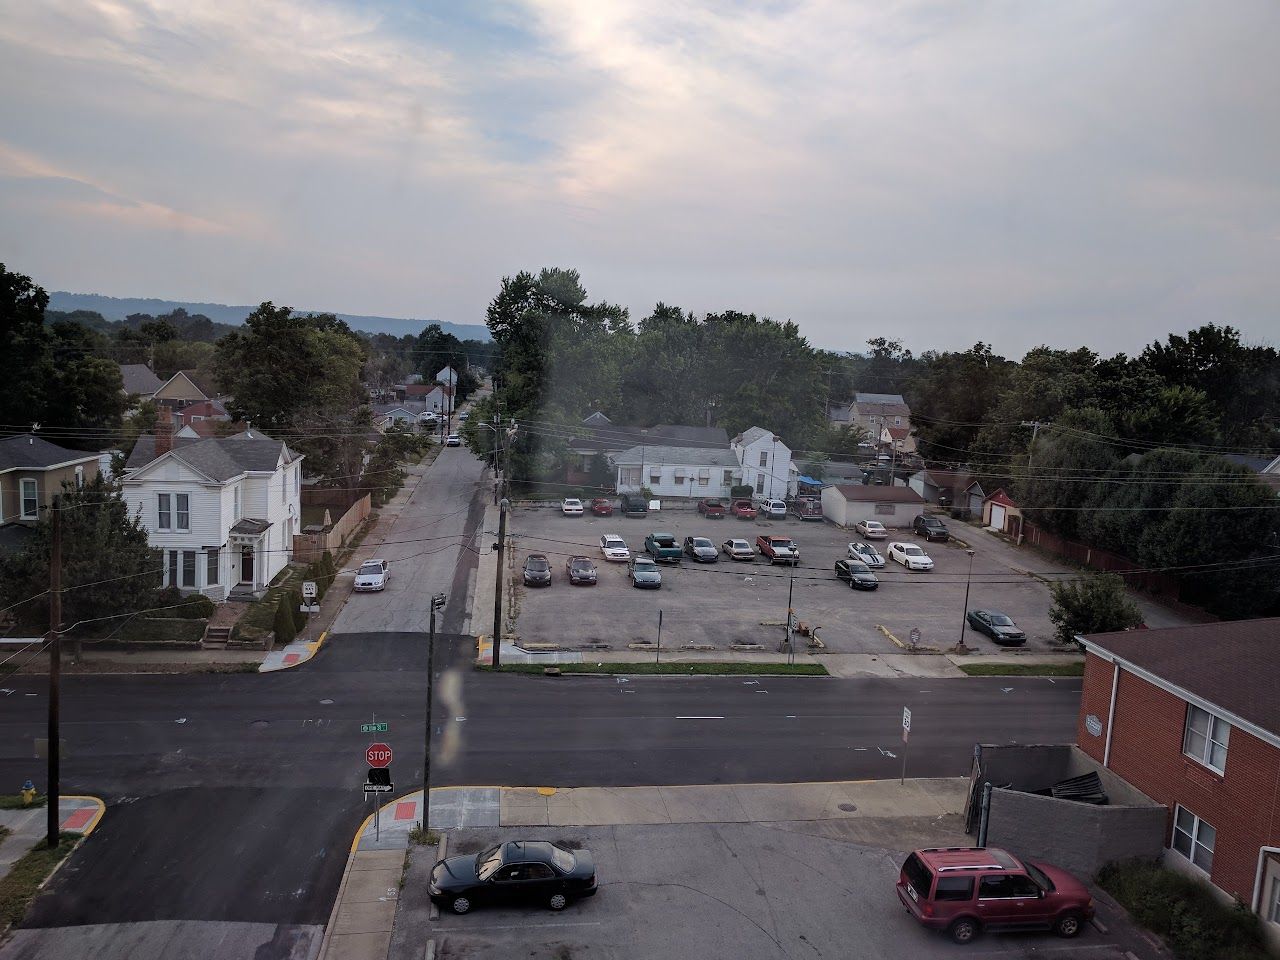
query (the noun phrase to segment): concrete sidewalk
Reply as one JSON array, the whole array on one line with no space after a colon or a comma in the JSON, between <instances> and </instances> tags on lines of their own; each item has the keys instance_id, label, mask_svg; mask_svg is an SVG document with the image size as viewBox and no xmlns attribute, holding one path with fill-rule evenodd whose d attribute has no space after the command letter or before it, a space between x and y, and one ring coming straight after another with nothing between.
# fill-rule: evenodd
<instances>
[{"instance_id":1,"label":"concrete sidewalk","mask_svg":"<svg viewBox=\"0 0 1280 960\"><path fill-rule=\"evenodd\" d=\"M0 844L0 876L4 875L13 864L47 837L47 807L40 806L15 810L0 810L0 825L12 831ZM105 804L99 798L86 796L61 796L59 804L60 830L87 836L96 828L105 811Z\"/></svg>"}]
</instances>

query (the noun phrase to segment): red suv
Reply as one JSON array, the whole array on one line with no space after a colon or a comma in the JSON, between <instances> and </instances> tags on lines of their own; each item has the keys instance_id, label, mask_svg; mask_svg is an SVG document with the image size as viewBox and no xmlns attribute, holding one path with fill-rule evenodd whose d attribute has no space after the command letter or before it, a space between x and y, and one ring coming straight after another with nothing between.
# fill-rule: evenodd
<instances>
[{"instance_id":1,"label":"red suv","mask_svg":"<svg viewBox=\"0 0 1280 960\"><path fill-rule=\"evenodd\" d=\"M1063 937L1076 937L1084 921L1094 915L1093 901L1085 885L1061 869L1043 863L1020 860L1000 848L949 847L917 850L905 861L896 887L899 900L920 923L931 929L947 931L956 943L968 943L984 929L1049 929Z\"/></svg>"}]
</instances>

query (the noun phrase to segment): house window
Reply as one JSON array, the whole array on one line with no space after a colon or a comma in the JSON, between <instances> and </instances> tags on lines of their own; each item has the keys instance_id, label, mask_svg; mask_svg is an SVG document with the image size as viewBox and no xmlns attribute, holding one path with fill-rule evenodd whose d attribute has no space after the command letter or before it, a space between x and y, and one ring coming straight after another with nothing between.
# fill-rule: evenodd
<instances>
[{"instance_id":1,"label":"house window","mask_svg":"<svg viewBox=\"0 0 1280 960\"><path fill-rule=\"evenodd\" d=\"M732 470L723 470L723 485L727 487L732 485L733 479L733 474Z\"/></svg>"},{"instance_id":2,"label":"house window","mask_svg":"<svg viewBox=\"0 0 1280 960\"><path fill-rule=\"evenodd\" d=\"M764 477L760 475L757 479L755 486L755 494L762 494L764 490Z\"/></svg>"},{"instance_id":3,"label":"house window","mask_svg":"<svg viewBox=\"0 0 1280 960\"><path fill-rule=\"evenodd\" d=\"M164 492L157 495L158 506L157 523L157 529L161 531L168 531L172 529L172 495Z\"/></svg>"},{"instance_id":4,"label":"house window","mask_svg":"<svg viewBox=\"0 0 1280 960\"><path fill-rule=\"evenodd\" d=\"M74 474L75 472L75 485L77 489L82 488L85 482L84 475L84 467L80 465L75 467Z\"/></svg>"},{"instance_id":5,"label":"house window","mask_svg":"<svg viewBox=\"0 0 1280 960\"><path fill-rule=\"evenodd\" d=\"M196 586L196 551L182 551L182 587L192 587Z\"/></svg>"},{"instance_id":6,"label":"house window","mask_svg":"<svg viewBox=\"0 0 1280 960\"><path fill-rule=\"evenodd\" d=\"M233 519L237 520L241 518L241 489L238 483L233 489Z\"/></svg>"},{"instance_id":7,"label":"house window","mask_svg":"<svg viewBox=\"0 0 1280 960\"><path fill-rule=\"evenodd\" d=\"M176 530L182 532L189 532L190 526L189 494L175 494L176 508Z\"/></svg>"},{"instance_id":8,"label":"house window","mask_svg":"<svg viewBox=\"0 0 1280 960\"><path fill-rule=\"evenodd\" d=\"M165 586L176 586L178 583L178 551L168 551L168 560L166 581Z\"/></svg>"},{"instance_id":9,"label":"house window","mask_svg":"<svg viewBox=\"0 0 1280 960\"><path fill-rule=\"evenodd\" d=\"M33 520L38 519L38 513L39 503L37 481L33 479L21 479L21 518L25 520Z\"/></svg>"},{"instance_id":10,"label":"house window","mask_svg":"<svg viewBox=\"0 0 1280 960\"><path fill-rule=\"evenodd\" d=\"M288 478L288 472L286 471L281 474L281 503L285 503L287 500Z\"/></svg>"},{"instance_id":11,"label":"house window","mask_svg":"<svg viewBox=\"0 0 1280 960\"><path fill-rule=\"evenodd\" d=\"M1270 923L1280 924L1280 875L1272 880L1271 895L1266 915Z\"/></svg>"},{"instance_id":12,"label":"house window","mask_svg":"<svg viewBox=\"0 0 1280 960\"><path fill-rule=\"evenodd\" d=\"M295 468L293 472L294 480L294 496L300 496L301 484L301 473L300 468Z\"/></svg>"},{"instance_id":13,"label":"house window","mask_svg":"<svg viewBox=\"0 0 1280 960\"><path fill-rule=\"evenodd\" d=\"M657 484L661 482L661 473L660 468L655 467L650 469L649 475L651 484Z\"/></svg>"},{"instance_id":14,"label":"house window","mask_svg":"<svg viewBox=\"0 0 1280 960\"><path fill-rule=\"evenodd\" d=\"M206 548L206 586L213 586L219 584L219 564L220 554L218 548Z\"/></svg>"},{"instance_id":15,"label":"house window","mask_svg":"<svg viewBox=\"0 0 1280 960\"><path fill-rule=\"evenodd\" d=\"M1188 705L1184 735L1184 754L1221 774L1225 774L1225 766L1229 739L1230 725L1220 718L1196 706Z\"/></svg>"},{"instance_id":16,"label":"house window","mask_svg":"<svg viewBox=\"0 0 1280 960\"><path fill-rule=\"evenodd\" d=\"M1178 804L1176 809L1173 838L1173 849L1185 856L1189 861L1207 874L1211 873L1212 861L1216 836L1216 829L1185 808Z\"/></svg>"},{"instance_id":17,"label":"house window","mask_svg":"<svg viewBox=\"0 0 1280 960\"><path fill-rule=\"evenodd\" d=\"M901 417L895 417L895 426L901 427L902 423Z\"/></svg>"},{"instance_id":18,"label":"house window","mask_svg":"<svg viewBox=\"0 0 1280 960\"><path fill-rule=\"evenodd\" d=\"M759 466L762 468L766 468L768 465L768 451L762 451L759 456Z\"/></svg>"}]
</instances>

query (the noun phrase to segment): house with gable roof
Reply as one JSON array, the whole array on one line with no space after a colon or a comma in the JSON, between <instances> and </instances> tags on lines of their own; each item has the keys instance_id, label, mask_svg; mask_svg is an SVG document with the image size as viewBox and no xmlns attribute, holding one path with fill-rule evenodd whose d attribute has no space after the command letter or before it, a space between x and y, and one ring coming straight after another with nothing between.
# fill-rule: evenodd
<instances>
[{"instance_id":1,"label":"house with gable roof","mask_svg":"<svg viewBox=\"0 0 1280 960\"><path fill-rule=\"evenodd\" d=\"M159 423L155 435L140 436L126 464L122 482L123 498L147 531L150 544L164 553L164 584L218 599L234 594L259 595L290 560L294 535L301 527L301 457L285 444L251 428L229 437L175 437L172 424Z\"/></svg>"}]
</instances>

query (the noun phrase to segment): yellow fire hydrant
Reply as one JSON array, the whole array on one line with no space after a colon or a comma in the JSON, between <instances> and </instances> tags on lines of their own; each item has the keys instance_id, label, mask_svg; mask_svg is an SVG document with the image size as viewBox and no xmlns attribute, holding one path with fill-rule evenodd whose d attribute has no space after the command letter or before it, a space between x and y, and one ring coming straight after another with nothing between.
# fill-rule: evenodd
<instances>
[{"instance_id":1,"label":"yellow fire hydrant","mask_svg":"<svg viewBox=\"0 0 1280 960\"><path fill-rule=\"evenodd\" d=\"M27 780L23 785L21 789L21 794L24 805L28 806L32 804L36 795L36 788L31 780Z\"/></svg>"}]
</instances>

